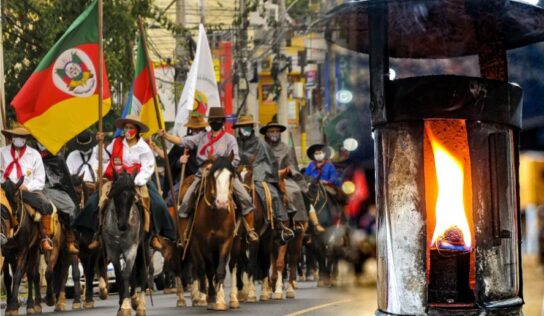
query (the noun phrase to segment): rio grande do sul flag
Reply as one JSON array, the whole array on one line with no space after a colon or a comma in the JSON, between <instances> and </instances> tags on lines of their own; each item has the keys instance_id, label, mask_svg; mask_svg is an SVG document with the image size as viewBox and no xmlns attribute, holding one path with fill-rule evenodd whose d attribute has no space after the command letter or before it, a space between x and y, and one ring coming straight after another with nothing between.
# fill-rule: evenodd
<instances>
[{"instance_id":1,"label":"rio grande do sul flag","mask_svg":"<svg viewBox=\"0 0 544 316\"><path fill-rule=\"evenodd\" d=\"M99 51L98 38L98 5L96 0L70 25L64 34L49 51L15 97L11 103L15 110L19 122L29 129L33 136L55 155L65 143L98 120L98 55ZM111 104L109 86L104 64L103 79L103 114L105 115L110 109Z\"/></svg>"},{"instance_id":2,"label":"rio grande do sul flag","mask_svg":"<svg viewBox=\"0 0 544 316\"><path fill-rule=\"evenodd\" d=\"M127 103L127 107L123 114L127 115L131 114L139 116L140 120L149 127L149 131L142 136L148 137L157 132L159 128L154 102L154 97L157 103L159 114L162 126L164 127L164 121L156 89L156 83L152 61L147 59L144 49L144 37L140 33L138 44L135 68L135 74L132 86L132 95Z\"/></svg>"}]
</instances>

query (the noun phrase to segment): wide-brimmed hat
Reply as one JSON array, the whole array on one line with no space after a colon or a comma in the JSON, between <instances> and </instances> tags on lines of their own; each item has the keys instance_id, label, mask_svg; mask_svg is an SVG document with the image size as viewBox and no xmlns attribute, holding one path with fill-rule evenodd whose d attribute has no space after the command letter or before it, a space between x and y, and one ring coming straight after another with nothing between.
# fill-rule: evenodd
<instances>
[{"instance_id":1,"label":"wide-brimmed hat","mask_svg":"<svg viewBox=\"0 0 544 316\"><path fill-rule=\"evenodd\" d=\"M201 114L192 114L189 119L189 120L185 125L185 127L195 129L200 129L205 128L209 125Z\"/></svg>"},{"instance_id":2,"label":"wide-brimmed hat","mask_svg":"<svg viewBox=\"0 0 544 316\"><path fill-rule=\"evenodd\" d=\"M252 115L241 115L233 126L235 128L245 126L253 126L257 123L254 119Z\"/></svg>"},{"instance_id":3,"label":"wide-brimmed hat","mask_svg":"<svg viewBox=\"0 0 544 316\"><path fill-rule=\"evenodd\" d=\"M325 159L329 159L331 155L332 151L331 152L331 148L324 144L314 144L307 149L307 156L312 160L314 160L314 155L316 151L323 151L325 154Z\"/></svg>"},{"instance_id":4,"label":"wide-brimmed hat","mask_svg":"<svg viewBox=\"0 0 544 316\"><path fill-rule=\"evenodd\" d=\"M261 134L265 135L269 128L279 128L280 130L280 132L282 132L286 131L287 127L275 121L272 121L270 122L264 126L261 127L259 131Z\"/></svg>"},{"instance_id":5,"label":"wide-brimmed hat","mask_svg":"<svg viewBox=\"0 0 544 316\"><path fill-rule=\"evenodd\" d=\"M115 120L115 127L122 129L126 123L130 123L135 125L139 127L140 129L140 133L144 133L148 131L150 131L149 130L148 126L141 122L139 118L140 117L138 117L134 115L128 115L124 118L120 118Z\"/></svg>"},{"instance_id":6,"label":"wide-brimmed hat","mask_svg":"<svg viewBox=\"0 0 544 316\"><path fill-rule=\"evenodd\" d=\"M27 137L31 135L31 134L26 128L19 124L15 124L11 129L5 129L1 131L4 136L10 138L14 136L18 136Z\"/></svg>"},{"instance_id":7,"label":"wide-brimmed hat","mask_svg":"<svg viewBox=\"0 0 544 316\"><path fill-rule=\"evenodd\" d=\"M221 119L226 119L226 116L223 107L211 107L209 111L208 118L208 120L212 119L223 118Z\"/></svg>"},{"instance_id":8,"label":"wide-brimmed hat","mask_svg":"<svg viewBox=\"0 0 544 316\"><path fill-rule=\"evenodd\" d=\"M84 151L88 150L92 148L96 145L96 140L93 134L92 134L87 131L85 131L76 136L72 143L73 148L77 150Z\"/></svg>"}]
</instances>

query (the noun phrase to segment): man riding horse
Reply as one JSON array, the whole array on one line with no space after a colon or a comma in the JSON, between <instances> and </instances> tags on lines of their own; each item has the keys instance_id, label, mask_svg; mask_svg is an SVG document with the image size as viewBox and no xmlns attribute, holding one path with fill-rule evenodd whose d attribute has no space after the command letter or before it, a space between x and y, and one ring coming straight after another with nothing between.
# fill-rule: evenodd
<instances>
[{"instance_id":1,"label":"man riding horse","mask_svg":"<svg viewBox=\"0 0 544 316\"><path fill-rule=\"evenodd\" d=\"M53 155L40 143L36 144L43 160L45 171L45 185L44 192L47 198L51 200L58 210L64 215L59 217L63 223L63 230L65 234L67 249L70 254L78 254L79 251L75 244L76 238L71 226L76 215L77 206L77 199L75 189L65 161L60 155Z\"/></svg>"},{"instance_id":2,"label":"man riding horse","mask_svg":"<svg viewBox=\"0 0 544 316\"><path fill-rule=\"evenodd\" d=\"M149 131L148 127L140 121L138 117L129 115L125 118L115 120L115 126L123 130L125 136L115 138L106 150L111 155L106 155L104 162L106 166L104 173L106 180L102 186L100 200L97 193L90 196L86 206L76 220L75 225L76 229L96 231L97 227L97 211L105 206L111 186L111 180L113 180L114 172L119 173L125 171L130 174L137 174L133 182L137 187L138 199L145 212L145 231L152 234L151 246L159 251L162 247L160 240L157 235L161 235L171 240L176 240L176 233L172 219L169 214L166 204L160 195L154 183L150 180L154 172L155 164L155 158L151 149L139 134ZM95 234L94 241L89 245L89 249L96 249L99 245L98 234ZM97 141L104 138L104 133L97 133ZM98 224L101 225L101 217Z\"/></svg>"},{"instance_id":3,"label":"man riding horse","mask_svg":"<svg viewBox=\"0 0 544 316\"><path fill-rule=\"evenodd\" d=\"M0 148L0 183L7 181L16 183L23 177L23 183L19 188L22 192L23 201L37 211L40 215L40 232L42 240L40 244L42 251L51 251L53 247L50 237L51 233L51 216L53 209L51 203L45 196L43 192L45 181L45 172L42 158L38 151L27 145L27 141L31 136L30 132L22 126L15 126L14 128L2 130L2 133L11 144L4 147ZM16 221L14 214L9 214L12 222ZM2 200L2 205L6 202Z\"/></svg>"},{"instance_id":4,"label":"man riding horse","mask_svg":"<svg viewBox=\"0 0 544 316\"><path fill-rule=\"evenodd\" d=\"M307 184L303 176L300 172L294 156L288 145L281 141L281 133L287 130L286 126L273 121L260 128L259 132L265 137L265 140L271 148L279 165L279 170L280 176L285 174L286 187L289 200L289 206L297 211L294 218L295 221L307 221L309 217L317 233L324 232L324 229L319 223L315 210L311 204L306 202L301 188L306 188Z\"/></svg>"},{"instance_id":5,"label":"man riding horse","mask_svg":"<svg viewBox=\"0 0 544 316\"><path fill-rule=\"evenodd\" d=\"M242 115L238 120L234 127L238 129L238 136L237 140L241 155L242 161L252 162L253 176L253 182L258 196L264 206L268 205L267 200L267 195L270 195L271 201L271 206L274 213L273 220L284 242L291 240L294 236L294 232L285 225L290 221L280 195L278 164L275 156L268 144L255 135L254 125L256 124L251 115Z\"/></svg>"},{"instance_id":6,"label":"man riding horse","mask_svg":"<svg viewBox=\"0 0 544 316\"><path fill-rule=\"evenodd\" d=\"M98 177L97 175L98 163L96 141L94 137L91 133L84 131L77 136L70 146L75 149L67 156L66 163L71 175L83 176L83 180L90 189L95 187Z\"/></svg>"},{"instance_id":7,"label":"man riding horse","mask_svg":"<svg viewBox=\"0 0 544 316\"><path fill-rule=\"evenodd\" d=\"M312 160L305 170L305 175L309 176L325 183L334 185L338 188L340 185L335 167L329 160L330 159L331 151L329 147L323 144L314 144L308 148L307 152L307 156Z\"/></svg>"},{"instance_id":8,"label":"man riding horse","mask_svg":"<svg viewBox=\"0 0 544 316\"><path fill-rule=\"evenodd\" d=\"M208 121L211 131L194 135L181 137L170 134L163 130L159 131L159 134L169 141L177 145L191 149L197 148L197 161L201 164L214 157L227 157L233 153L233 159L232 164L236 167L239 163L240 159L238 149L238 145L234 137L226 132L223 128L226 118L222 107L212 107L209 111ZM254 207L251 198L238 177L234 177L233 182L233 192L237 201L241 207L241 212L244 217L248 232L248 238L250 242L254 242L258 240L258 236L253 227L253 215ZM181 246L185 245L184 235L189 223L189 212L193 208L202 175L202 169L196 175L195 181L191 184L184 196L179 212L180 221L179 234L181 238Z\"/></svg>"}]
</instances>

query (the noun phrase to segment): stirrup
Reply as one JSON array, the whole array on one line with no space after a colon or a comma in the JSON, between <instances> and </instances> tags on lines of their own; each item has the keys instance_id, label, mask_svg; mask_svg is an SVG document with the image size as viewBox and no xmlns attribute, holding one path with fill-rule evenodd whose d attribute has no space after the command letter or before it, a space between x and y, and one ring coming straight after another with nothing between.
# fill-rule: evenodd
<instances>
[{"instance_id":1,"label":"stirrup","mask_svg":"<svg viewBox=\"0 0 544 316\"><path fill-rule=\"evenodd\" d=\"M53 249L53 242L50 238L46 236L40 240L40 247L43 252L50 251ZM51 248L49 249L45 249L44 245L46 245Z\"/></svg>"},{"instance_id":2,"label":"stirrup","mask_svg":"<svg viewBox=\"0 0 544 316\"><path fill-rule=\"evenodd\" d=\"M283 243L287 243L295 237L295 233L289 228L284 226L284 227L281 228L281 235L280 233L281 240Z\"/></svg>"},{"instance_id":3,"label":"stirrup","mask_svg":"<svg viewBox=\"0 0 544 316\"><path fill-rule=\"evenodd\" d=\"M257 233L254 228L250 230L247 230L247 239L248 243L254 243L258 241L259 239L259 237Z\"/></svg>"},{"instance_id":4,"label":"stirrup","mask_svg":"<svg viewBox=\"0 0 544 316\"><path fill-rule=\"evenodd\" d=\"M4 246L6 243L7 245L8 239L3 233L0 233L0 246Z\"/></svg>"}]
</instances>

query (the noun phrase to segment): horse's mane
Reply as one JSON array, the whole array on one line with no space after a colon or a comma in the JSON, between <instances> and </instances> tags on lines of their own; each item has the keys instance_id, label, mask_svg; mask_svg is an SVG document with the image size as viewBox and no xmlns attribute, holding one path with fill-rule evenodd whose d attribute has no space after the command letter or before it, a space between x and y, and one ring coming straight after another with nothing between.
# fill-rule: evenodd
<instances>
[{"instance_id":1,"label":"horse's mane","mask_svg":"<svg viewBox=\"0 0 544 316\"><path fill-rule=\"evenodd\" d=\"M111 188L110 195L112 197L113 197L124 191L125 191L129 190L134 191L135 187L134 181L132 176L125 171L122 172L124 173L119 174L114 180Z\"/></svg>"},{"instance_id":2,"label":"horse's mane","mask_svg":"<svg viewBox=\"0 0 544 316\"><path fill-rule=\"evenodd\" d=\"M217 157L212 163L212 165L210 169L209 174L213 175L216 171L223 169L226 169L230 171L233 175L236 174L235 168L234 167L230 161L230 160L224 157Z\"/></svg>"}]
</instances>

